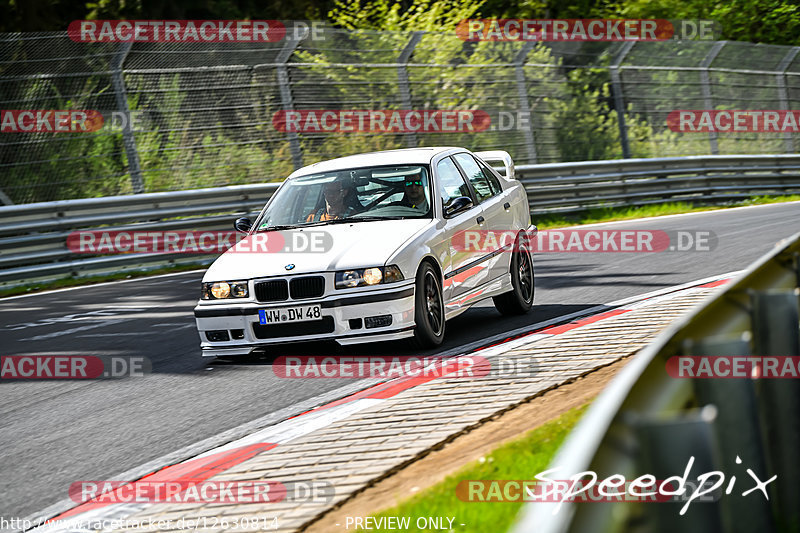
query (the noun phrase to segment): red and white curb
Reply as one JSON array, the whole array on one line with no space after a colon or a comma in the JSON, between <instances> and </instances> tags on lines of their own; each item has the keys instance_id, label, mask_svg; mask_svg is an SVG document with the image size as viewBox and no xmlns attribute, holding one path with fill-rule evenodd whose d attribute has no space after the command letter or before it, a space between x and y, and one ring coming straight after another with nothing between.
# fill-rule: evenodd
<instances>
[{"instance_id":1,"label":"red and white curb","mask_svg":"<svg viewBox=\"0 0 800 533\"><path fill-rule=\"evenodd\" d=\"M342 420L353 414L381 403L408 389L437 378L436 376L415 376L398 378L372 386L341 399L331 402L198 455L185 461L156 470L130 482L145 481L202 481L219 474L259 454ZM499 355L515 348L548 338L647 306L651 306L691 291L722 285L729 281L736 272L703 279L592 308L509 332L490 339L484 339L480 346L470 345L459 347L458 352L437 355L454 357L477 353L484 357ZM78 505L52 518L46 523L29 530L38 533L76 532L85 533L87 523L122 520L154 504L126 504L89 501Z\"/></svg>"}]
</instances>

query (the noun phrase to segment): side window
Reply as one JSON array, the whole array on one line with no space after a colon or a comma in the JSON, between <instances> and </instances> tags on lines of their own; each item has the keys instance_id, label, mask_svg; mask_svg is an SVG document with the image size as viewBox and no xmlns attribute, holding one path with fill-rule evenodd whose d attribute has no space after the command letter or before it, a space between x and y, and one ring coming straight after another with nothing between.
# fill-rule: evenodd
<instances>
[{"instance_id":1,"label":"side window","mask_svg":"<svg viewBox=\"0 0 800 533\"><path fill-rule=\"evenodd\" d=\"M502 187L499 180L492 170L486 164L481 161L476 159L485 176L489 182L490 186L492 190L492 194L495 195L502 192Z\"/></svg>"},{"instance_id":2,"label":"side window","mask_svg":"<svg viewBox=\"0 0 800 533\"><path fill-rule=\"evenodd\" d=\"M489 181L486 177L474 158L470 154L462 153L453 156L463 170L474 189L477 195L478 203L480 203L491 197L495 194Z\"/></svg>"},{"instance_id":3,"label":"side window","mask_svg":"<svg viewBox=\"0 0 800 533\"><path fill-rule=\"evenodd\" d=\"M440 161L437 165L437 172L439 181L441 196L444 205L454 198L462 196L471 197L468 187L457 167L449 157Z\"/></svg>"}]
</instances>

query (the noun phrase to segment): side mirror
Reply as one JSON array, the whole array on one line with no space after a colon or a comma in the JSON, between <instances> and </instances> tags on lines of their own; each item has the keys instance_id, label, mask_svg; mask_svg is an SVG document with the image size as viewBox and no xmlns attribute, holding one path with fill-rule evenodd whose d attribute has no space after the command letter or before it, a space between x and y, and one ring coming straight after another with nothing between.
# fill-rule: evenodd
<instances>
[{"instance_id":1,"label":"side mirror","mask_svg":"<svg viewBox=\"0 0 800 533\"><path fill-rule=\"evenodd\" d=\"M451 199L444 207L444 217L449 218L473 207L473 203L471 198L464 196Z\"/></svg>"},{"instance_id":2,"label":"side mirror","mask_svg":"<svg viewBox=\"0 0 800 533\"><path fill-rule=\"evenodd\" d=\"M234 228L240 232L247 233L251 230L252 226L252 222L249 218L245 217L241 217L236 220L234 224Z\"/></svg>"}]
</instances>

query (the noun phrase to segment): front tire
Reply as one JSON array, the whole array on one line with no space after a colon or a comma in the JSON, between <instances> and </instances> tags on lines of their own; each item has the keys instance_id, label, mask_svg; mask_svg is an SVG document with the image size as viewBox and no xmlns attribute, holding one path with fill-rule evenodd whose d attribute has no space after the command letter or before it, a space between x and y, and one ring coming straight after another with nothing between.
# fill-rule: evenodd
<instances>
[{"instance_id":1,"label":"front tire","mask_svg":"<svg viewBox=\"0 0 800 533\"><path fill-rule=\"evenodd\" d=\"M521 315L527 313L532 307L534 296L534 271L528 238L522 234L516 240L512 254L510 271L513 290L493 298L496 309L503 315Z\"/></svg>"},{"instance_id":2,"label":"front tire","mask_svg":"<svg viewBox=\"0 0 800 533\"><path fill-rule=\"evenodd\" d=\"M427 262L423 262L418 270L415 289L415 329L411 344L418 348L435 348L443 343L445 329L445 310L443 301L441 284L439 276L431 264Z\"/></svg>"}]
</instances>

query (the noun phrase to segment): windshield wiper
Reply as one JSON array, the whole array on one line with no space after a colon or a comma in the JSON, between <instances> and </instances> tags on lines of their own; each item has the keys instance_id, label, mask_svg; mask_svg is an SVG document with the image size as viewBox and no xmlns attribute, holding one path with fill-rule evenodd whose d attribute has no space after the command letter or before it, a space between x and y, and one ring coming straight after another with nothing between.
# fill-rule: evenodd
<instances>
[{"instance_id":1,"label":"windshield wiper","mask_svg":"<svg viewBox=\"0 0 800 533\"><path fill-rule=\"evenodd\" d=\"M291 229L295 229L301 226L297 225L274 225L276 226L263 227L258 229L257 232L274 231L278 231Z\"/></svg>"},{"instance_id":2,"label":"windshield wiper","mask_svg":"<svg viewBox=\"0 0 800 533\"><path fill-rule=\"evenodd\" d=\"M350 223L355 222L373 221L394 220L399 220L404 219L407 217L397 216L357 216L353 217L349 217L337 219L333 219L325 222L332 224Z\"/></svg>"}]
</instances>

